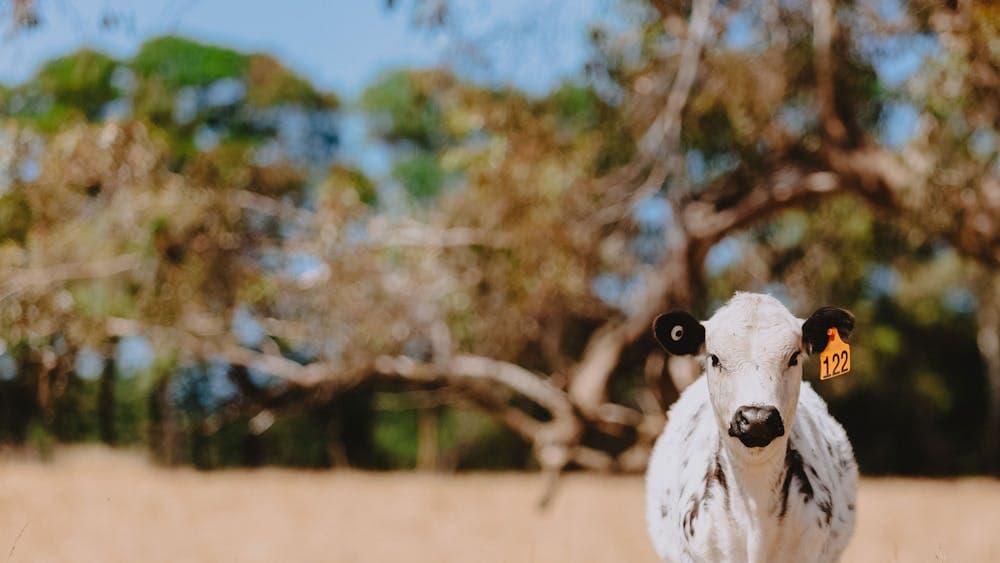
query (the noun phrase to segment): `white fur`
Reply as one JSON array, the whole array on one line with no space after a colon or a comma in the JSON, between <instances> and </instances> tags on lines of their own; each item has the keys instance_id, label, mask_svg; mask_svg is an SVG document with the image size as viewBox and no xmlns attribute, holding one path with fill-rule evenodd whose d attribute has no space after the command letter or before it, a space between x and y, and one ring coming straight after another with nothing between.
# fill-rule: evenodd
<instances>
[{"instance_id":1,"label":"white fur","mask_svg":"<svg viewBox=\"0 0 1000 563\"><path fill-rule=\"evenodd\" d=\"M836 562L849 540L854 528L857 468L845 431L828 412L825 403L802 378L802 360L789 368L789 361L795 350L804 353L801 344L801 322L771 296L738 293L706 323L705 354L719 357L718 369L707 360L705 374L688 387L670 410L667 426L655 445L647 473L647 521L656 552L663 561ZM787 432L763 448L748 448L726 432L735 410L742 405L777 406Z\"/></svg>"}]
</instances>

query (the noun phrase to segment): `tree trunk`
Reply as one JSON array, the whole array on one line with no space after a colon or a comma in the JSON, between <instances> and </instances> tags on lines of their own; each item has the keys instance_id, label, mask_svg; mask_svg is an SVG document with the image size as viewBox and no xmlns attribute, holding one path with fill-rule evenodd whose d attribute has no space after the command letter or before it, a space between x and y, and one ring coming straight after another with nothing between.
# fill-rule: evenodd
<instances>
[{"instance_id":1,"label":"tree trunk","mask_svg":"<svg viewBox=\"0 0 1000 563\"><path fill-rule=\"evenodd\" d=\"M175 465L179 462L177 436L177 423L169 395L169 387L170 379L169 375L163 375L158 380L149 398L150 418L150 442L155 460L166 465Z\"/></svg>"},{"instance_id":2,"label":"tree trunk","mask_svg":"<svg viewBox=\"0 0 1000 563\"><path fill-rule=\"evenodd\" d=\"M108 354L100 379L98 395L98 424L101 441L108 445L113 446L117 440L117 430L115 422L115 397L116 365L113 354Z\"/></svg>"},{"instance_id":3,"label":"tree trunk","mask_svg":"<svg viewBox=\"0 0 1000 563\"><path fill-rule=\"evenodd\" d=\"M416 465L416 470L427 471L435 471L438 466L438 437L439 407L430 407L418 409L418 447Z\"/></svg>"},{"instance_id":4,"label":"tree trunk","mask_svg":"<svg viewBox=\"0 0 1000 563\"><path fill-rule=\"evenodd\" d=\"M1000 274L988 272L979 287L978 324L977 343L986 368L989 387L989 400L986 427L984 433L984 451L986 469L996 474L1000 474Z\"/></svg>"},{"instance_id":5,"label":"tree trunk","mask_svg":"<svg viewBox=\"0 0 1000 563\"><path fill-rule=\"evenodd\" d=\"M659 270L645 280L647 287L641 302L647 304L623 320L610 322L597 330L587 343L581 360L575 369L568 391L575 406L587 417L595 417L598 409L606 400L607 387L612 374L619 365L625 349L651 330L654 318L672 308L689 309L692 304L694 281L700 278L701 262L694 263L689 243L682 230L676 225L670 232L671 245Z\"/></svg>"}]
</instances>

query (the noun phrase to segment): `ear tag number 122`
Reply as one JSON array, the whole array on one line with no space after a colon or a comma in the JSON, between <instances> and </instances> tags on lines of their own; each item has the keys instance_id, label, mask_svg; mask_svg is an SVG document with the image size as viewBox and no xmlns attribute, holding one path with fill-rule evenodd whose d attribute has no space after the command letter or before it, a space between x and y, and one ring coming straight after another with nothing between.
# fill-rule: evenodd
<instances>
[{"instance_id":1,"label":"ear tag number 122","mask_svg":"<svg viewBox=\"0 0 1000 563\"><path fill-rule=\"evenodd\" d=\"M839 331L835 328L829 328L827 332L829 337L829 341L826 347L820 354L820 379L824 380L848 373L851 367L850 350L850 346L840 339Z\"/></svg>"}]
</instances>

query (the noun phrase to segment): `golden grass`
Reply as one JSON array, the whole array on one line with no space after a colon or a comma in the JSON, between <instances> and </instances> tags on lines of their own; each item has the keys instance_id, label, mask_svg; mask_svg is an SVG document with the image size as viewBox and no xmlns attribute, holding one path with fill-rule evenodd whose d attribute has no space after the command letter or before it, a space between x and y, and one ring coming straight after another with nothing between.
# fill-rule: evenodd
<instances>
[{"instance_id":1,"label":"golden grass","mask_svg":"<svg viewBox=\"0 0 1000 563\"><path fill-rule=\"evenodd\" d=\"M189 469L167 470L150 466L140 454L93 448L60 449L53 464L13 459L0 463L0 557L23 562L319 562L391 561L464 562L655 562L644 531L642 478L574 474L563 479L553 506L545 513L534 508L543 484L536 474L470 474L466 475L378 474L339 471L317 472L273 469L200 473ZM938 480L906 479L864 479L860 489L858 529L844 561L1000 561L1000 481L984 479Z\"/></svg>"}]
</instances>

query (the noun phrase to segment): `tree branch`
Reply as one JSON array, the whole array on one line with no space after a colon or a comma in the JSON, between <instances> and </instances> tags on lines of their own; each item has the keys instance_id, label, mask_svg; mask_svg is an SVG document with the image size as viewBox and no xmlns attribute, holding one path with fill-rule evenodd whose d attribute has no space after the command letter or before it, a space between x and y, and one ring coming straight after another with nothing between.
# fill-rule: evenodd
<instances>
[{"instance_id":1,"label":"tree branch","mask_svg":"<svg viewBox=\"0 0 1000 563\"><path fill-rule=\"evenodd\" d=\"M33 286L47 286L68 281L92 279L111 277L121 273L139 268L143 262L137 254L126 254L109 259L59 264L45 267L22 270L14 274L0 285L0 302Z\"/></svg>"},{"instance_id":2,"label":"tree branch","mask_svg":"<svg viewBox=\"0 0 1000 563\"><path fill-rule=\"evenodd\" d=\"M680 119L696 77L703 46L708 36L711 14L716 4L716 0L694 0L688 30L687 38L682 49L679 67L663 110L655 119L638 144L640 153L652 160L665 158L675 151L680 132ZM660 3L654 2L658 9Z\"/></svg>"},{"instance_id":3,"label":"tree branch","mask_svg":"<svg viewBox=\"0 0 1000 563\"><path fill-rule=\"evenodd\" d=\"M817 83L817 92L819 100L821 125L822 132L831 141L838 144L846 139L847 131L844 123L836 112L833 71L833 60L831 47L836 25L832 0L812 0L814 67Z\"/></svg>"},{"instance_id":4,"label":"tree branch","mask_svg":"<svg viewBox=\"0 0 1000 563\"><path fill-rule=\"evenodd\" d=\"M474 402L487 408L488 412L533 444L543 465L561 466L571 460L571 447L577 443L582 435L582 425L567 395L544 378L514 364L478 356L460 355L436 363L420 362L405 356L378 356L372 363L351 368L332 362L297 363L281 356L259 352L231 343L222 338L212 338L175 328L145 325L129 319L112 318L107 321L107 333L118 336L144 335L157 339L166 338L183 346L185 350L199 357L219 357L231 365L257 369L285 380L298 387L313 387L322 385L327 392L343 391L359 384L375 374L426 384L439 383L450 385ZM497 383L529 399L549 412L551 420L540 421L511 406L494 391L486 391L484 387L469 385L478 381Z\"/></svg>"},{"instance_id":5,"label":"tree branch","mask_svg":"<svg viewBox=\"0 0 1000 563\"><path fill-rule=\"evenodd\" d=\"M650 170L637 193L644 195L656 192L670 173L679 159L675 158L680 137L681 117L696 78L702 50L709 33L710 17L717 0L694 0L686 40L682 50L680 64L664 108L654 120L639 143L639 155L634 163L625 167L630 170ZM624 348L648 329L658 310L656 306L643 307L628 319L610 321L592 335L574 372L569 387L569 392L575 404L588 417L597 417L597 409L602 404L608 379L618 363ZM645 279L649 303L663 303L672 286L678 281L677 276L685 273L657 271ZM685 255L687 247L683 233L674 229L672 233L675 250L672 255ZM663 2L654 2L654 7L665 17L673 11ZM664 263L677 263L668 259Z\"/></svg>"}]
</instances>

